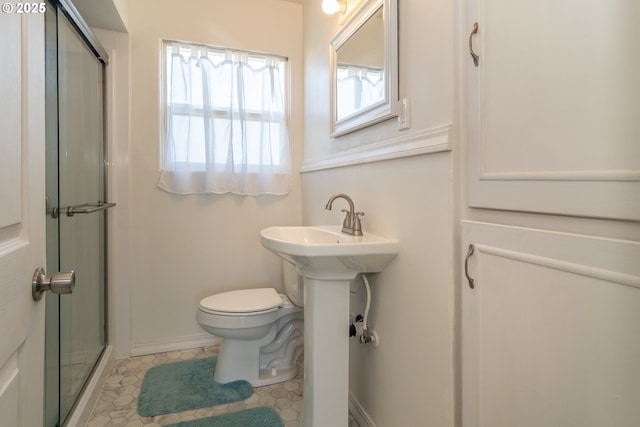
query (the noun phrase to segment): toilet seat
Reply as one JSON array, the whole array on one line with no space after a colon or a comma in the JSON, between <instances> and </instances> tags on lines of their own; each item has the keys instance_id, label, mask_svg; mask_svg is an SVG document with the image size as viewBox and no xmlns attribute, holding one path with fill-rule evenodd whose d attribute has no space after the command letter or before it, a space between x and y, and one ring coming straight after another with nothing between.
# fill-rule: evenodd
<instances>
[{"instance_id":1,"label":"toilet seat","mask_svg":"<svg viewBox=\"0 0 640 427\"><path fill-rule=\"evenodd\" d=\"M260 288L256 289L246 289L226 292L209 296L200 301L200 309L207 313L231 316L247 316L264 314L276 311L285 304L282 298L273 288Z\"/></svg>"}]
</instances>

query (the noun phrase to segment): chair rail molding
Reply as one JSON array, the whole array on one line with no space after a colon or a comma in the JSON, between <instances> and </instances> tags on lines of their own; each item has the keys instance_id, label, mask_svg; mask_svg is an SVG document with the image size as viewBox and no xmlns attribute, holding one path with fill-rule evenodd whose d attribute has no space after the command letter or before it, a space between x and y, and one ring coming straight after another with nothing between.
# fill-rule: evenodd
<instances>
[{"instance_id":1,"label":"chair rail molding","mask_svg":"<svg viewBox=\"0 0 640 427\"><path fill-rule=\"evenodd\" d=\"M373 143L360 146L343 151L321 158L304 160L300 170L302 173L375 162L449 151L452 151L451 132L451 124L439 126Z\"/></svg>"}]
</instances>

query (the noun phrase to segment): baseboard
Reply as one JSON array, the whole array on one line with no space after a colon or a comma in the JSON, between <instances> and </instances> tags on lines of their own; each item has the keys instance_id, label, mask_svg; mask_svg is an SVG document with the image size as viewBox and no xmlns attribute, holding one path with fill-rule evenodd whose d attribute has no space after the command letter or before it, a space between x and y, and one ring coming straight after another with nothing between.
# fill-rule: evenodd
<instances>
[{"instance_id":1,"label":"baseboard","mask_svg":"<svg viewBox=\"0 0 640 427\"><path fill-rule=\"evenodd\" d=\"M357 427L376 427L374 423L368 415L358 400L356 399L352 393L349 393L349 412L357 424Z\"/></svg>"},{"instance_id":2,"label":"baseboard","mask_svg":"<svg viewBox=\"0 0 640 427\"><path fill-rule=\"evenodd\" d=\"M137 344L132 344L130 347L130 356L137 356L167 352L214 345L219 344L223 339L209 334L202 334L200 335L196 335L153 341Z\"/></svg>"},{"instance_id":3,"label":"baseboard","mask_svg":"<svg viewBox=\"0 0 640 427\"><path fill-rule=\"evenodd\" d=\"M75 407L65 423L63 427L85 427L102 390L103 385L109 373L113 359L113 347L108 345L105 349L81 395Z\"/></svg>"}]
</instances>

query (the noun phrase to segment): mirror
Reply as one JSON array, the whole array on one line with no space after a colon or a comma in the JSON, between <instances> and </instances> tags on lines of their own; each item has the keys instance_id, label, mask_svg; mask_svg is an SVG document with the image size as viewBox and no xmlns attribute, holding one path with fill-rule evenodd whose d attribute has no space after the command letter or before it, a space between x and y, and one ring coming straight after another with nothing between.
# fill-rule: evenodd
<instances>
[{"instance_id":1,"label":"mirror","mask_svg":"<svg viewBox=\"0 0 640 427\"><path fill-rule=\"evenodd\" d=\"M397 71L398 67L397 54L397 0L367 0L331 42L330 57L331 77L331 136L336 137L346 134L397 115Z\"/></svg>"}]
</instances>

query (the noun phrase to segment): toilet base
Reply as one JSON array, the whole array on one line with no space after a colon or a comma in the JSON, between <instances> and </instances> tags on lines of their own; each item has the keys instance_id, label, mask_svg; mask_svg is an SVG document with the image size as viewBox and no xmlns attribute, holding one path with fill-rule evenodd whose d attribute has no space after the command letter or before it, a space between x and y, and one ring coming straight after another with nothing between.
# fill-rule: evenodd
<instances>
[{"instance_id":1,"label":"toilet base","mask_svg":"<svg viewBox=\"0 0 640 427\"><path fill-rule=\"evenodd\" d=\"M286 381L296 376L298 372L297 361L303 350L303 329L302 312L281 317L271 328L265 337L259 340L244 340L224 338L222 343L213 377L217 383L226 383L241 379L246 380L255 387Z\"/></svg>"}]
</instances>

